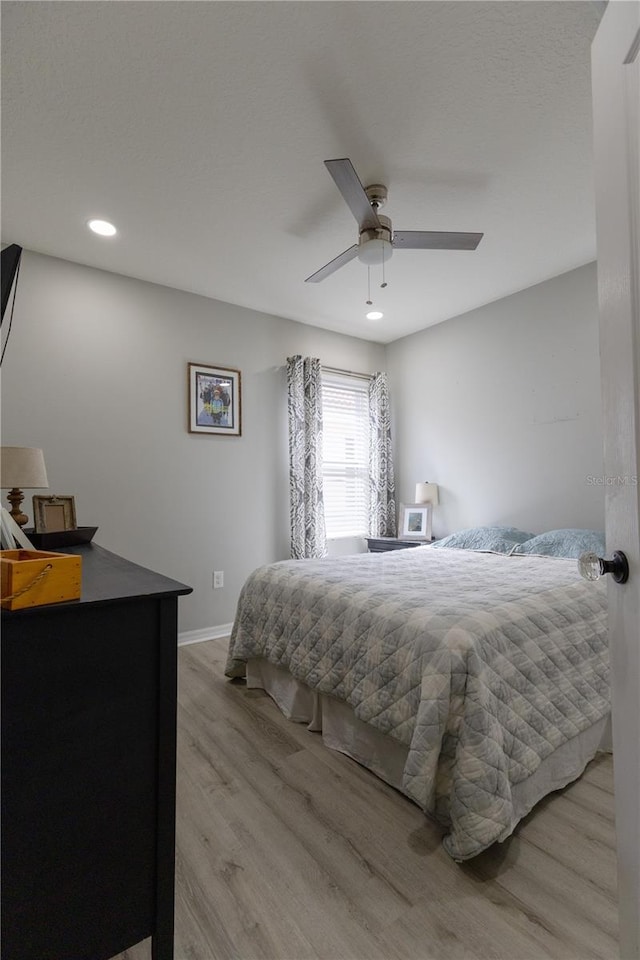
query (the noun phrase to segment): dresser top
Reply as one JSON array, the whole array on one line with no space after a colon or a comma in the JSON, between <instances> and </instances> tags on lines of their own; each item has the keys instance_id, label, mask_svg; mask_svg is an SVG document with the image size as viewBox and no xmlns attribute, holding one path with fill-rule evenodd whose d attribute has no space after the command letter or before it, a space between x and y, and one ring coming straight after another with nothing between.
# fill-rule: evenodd
<instances>
[{"instance_id":1,"label":"dresser top","mask_svg":"<svg viewBox=\"0 0 640 960\"><path fill-rule=\"evenodd\" d=\"M57 609L64 609L81 604L102 603L119 600L185 595L192 592L192 588L125 559L95 544L90 543L58 550L53 552L76 555L82 557L82 592L79 600L46 605L47 612ZM2 615L12 617L32 614L44 610L45 606L37 606L11 612L2 611Z\"/></svg>"}]
</instances>

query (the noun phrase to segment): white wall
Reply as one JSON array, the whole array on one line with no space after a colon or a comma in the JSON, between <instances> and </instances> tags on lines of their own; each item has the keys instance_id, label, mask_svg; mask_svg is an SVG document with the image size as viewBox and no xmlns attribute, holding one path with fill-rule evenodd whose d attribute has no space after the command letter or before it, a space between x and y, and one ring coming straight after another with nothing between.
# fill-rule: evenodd
<instances>
[{"instance_id":1,"label":"white wall","mask_svg":"<svg viewBox=\"0 0 640 960\"><path fill-rule=\"evenodd\" d=\"M395 428L395 459L399 502L413 502L416 481L436 481L440 487L440 504L434 511L434 535L440 536L468 526L484 524L512 524L534 532L569 526L604 529L604 488L588 479L602 477L602 445L596 268L593 263L388 345L386 368L389 373Z\"/></svg>"},{"instance_id":2,"label":"white wall","mask_svg":"<svg viewBox=\"0 0 640 960\"><path fill-rule=\"evenodd\" d=\"M100 526L94 542L195 588L192 595L180 600L180 630L195 631L231 622L239 591L248 573L260 564L289 557L287 428L285 358L294 353L317 356L328 365L371 373L384 367L384 347L238 307L24 251L12 330L3 365L3 444L43 447L51 492L75 497L78 524ZM242 375L242 436L238 438L188 434L187 428L187 363L191 361L240 368ZM212 591L212 570L224 570L225 588ZM32 518L29 490L23 507Z\"/></svg>"},{"instance_id":3,"label":"white wall","mask_svg":"<svg viewBox=\"0 0 640 960\"><path fill-rule=\"evenodd\" d=\"M388 369L395 428L397 502L412 502L417 480L437 480L442 503L434 510L434 533L439 536L478 523L511 523L536 532L561 526L604 528L603 488L587 480L602 474L596 271L594 263L391 344L387 348L299 323L24 251L12 332L2 369L3 443L43 447L52 491L75 496L79 524L100 526L94 542L194 587L194 594L180 601L180 630L197 632L232 621L238 594L247 574L258 565L289 556L285 357L294 353L317 355L328 365L367 372ZM190 435L187 430L187 364L190 360L234 367L242 370L243 425L241 438ZM212 570L225 570L225 588L211 590ZM25 510L31 515L29 490Z\"/></svg>"}]
</instances>

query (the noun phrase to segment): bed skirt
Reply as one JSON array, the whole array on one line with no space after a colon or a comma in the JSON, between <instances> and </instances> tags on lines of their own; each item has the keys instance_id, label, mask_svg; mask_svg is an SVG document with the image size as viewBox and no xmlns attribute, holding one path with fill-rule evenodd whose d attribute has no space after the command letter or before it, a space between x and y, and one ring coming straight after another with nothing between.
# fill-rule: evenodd
<instances>
[{"instance_id":1,"label":"bed skirt","mask_svg":"<svg viewBox=\"0 0 640 960\"><path fill-rule=\"evenodd\" d=\"M357 718L349 705L330 696L319 694L292 676L287 670L260 659L249 659L246 666L247 687L265 690L288 719L307 725L310 731L321 733L325 745L348 756L403 793L403 774L408 754L408 747L382 733ZM611 751L610 717L604 717L563 745L542 761L536 771L529 778L512 786L512 798L514 817L511 829L547 794L561 789L580 776L589 762L599 750Z\"/></svg>"}]
</instances>

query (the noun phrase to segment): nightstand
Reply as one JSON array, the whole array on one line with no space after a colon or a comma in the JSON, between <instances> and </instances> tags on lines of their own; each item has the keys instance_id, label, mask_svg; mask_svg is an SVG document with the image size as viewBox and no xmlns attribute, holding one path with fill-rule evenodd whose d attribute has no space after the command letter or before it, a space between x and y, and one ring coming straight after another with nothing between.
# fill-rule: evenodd
<instances>
[{"instance_id":1,"label":"nightstand","mask_svg":"<svg viewBox=\"0 0 640 960\"><path fill-rule=\"evenodd\" d=\"M410 540L406 540L390 537L367 537L368 552L382 552L420 546L433 541Z\"/></svg>"}]
</instances>

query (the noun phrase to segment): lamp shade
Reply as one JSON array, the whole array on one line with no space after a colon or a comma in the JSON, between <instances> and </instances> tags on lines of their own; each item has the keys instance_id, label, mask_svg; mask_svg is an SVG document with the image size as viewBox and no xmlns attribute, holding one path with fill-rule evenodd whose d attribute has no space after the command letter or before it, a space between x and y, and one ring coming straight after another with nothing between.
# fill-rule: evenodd
<instances>
[{"instance_id":1,"label":"lamp shade","mask_svg":"<svg viewBox=\"0 0 640 960\"><path fill-rule=\"evenodd\" d=\"M358 259L362 262L369 265L377 265L390 260L393 253L393 248L390 242L384 238L373 238L360 243L358 253Z\"/></svg>"},{"instance_id":2,"label":"lamp shade","mask_svg":"<svg viewBox=\"0 0 640 960\"><path fill-rule=\"evenodd\" d=\"M434 506L439 504L438 489L438 485L434 483L425 482L416 484L415 499L415 503L424 503L431 502Z\"/></svg>"},{"instance_id":3,"label":"lamp shade","mask_svg":"<svg viewBox=\"0 0 640 960\"><path fill-rule=\"evenodd\" d=\"M0 452L0 485L3 489L10 488L33 489L48 488L48 482L43 454L40 448L2 446Z\"/></svg>"}]
</instances>

